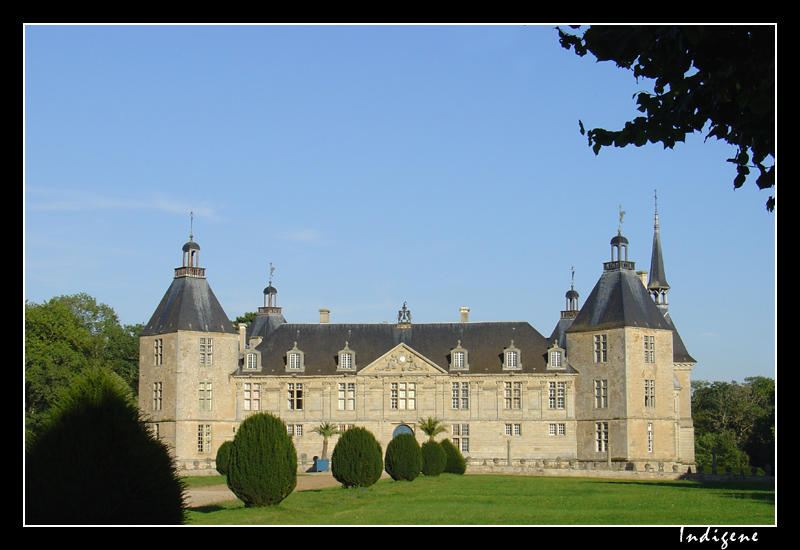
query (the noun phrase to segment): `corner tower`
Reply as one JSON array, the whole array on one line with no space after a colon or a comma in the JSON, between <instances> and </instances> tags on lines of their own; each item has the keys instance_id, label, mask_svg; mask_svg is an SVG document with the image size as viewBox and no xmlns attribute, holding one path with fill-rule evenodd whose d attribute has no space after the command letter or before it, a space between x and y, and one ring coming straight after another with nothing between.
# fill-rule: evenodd
<instances>
[{"instance_id":1,"label":"corner tower","mask_svg":"<svg viewBox=\"0 0 800 550\"><path fill-rule=\"evenodd\" d=\"M661 463L676 463L679 458L677 448L678 428L674 411L673 331L635 270L635 263L628 259L628 239L621 235L621 223L617 234L611 240L611 261L604 263L602 274L572 323L566 330L567 348L571 364L579 373L576 395L578 458L589 462L612 462L639 469Z\"/></svg>"},{"instance_id":2,"label":"corner tower","mask_svg":"<svg viewBox=\"0 0 800 550\"><path fill-rule=\"evenodd\" d=\"M228 421L234 418L234 400L227 389L229 372L234 371L238 358L238 338L235 330L212 290L198 261L200 248L190 235L190 240L182 247L183 259L181 267L175 268L173 280L140 336L139 383L139 407L148 418L158 436L168 447L175 458L179 468L188 470L210 468L220 443L233 437L232 426Z\"/></svg>"}]
</instances>

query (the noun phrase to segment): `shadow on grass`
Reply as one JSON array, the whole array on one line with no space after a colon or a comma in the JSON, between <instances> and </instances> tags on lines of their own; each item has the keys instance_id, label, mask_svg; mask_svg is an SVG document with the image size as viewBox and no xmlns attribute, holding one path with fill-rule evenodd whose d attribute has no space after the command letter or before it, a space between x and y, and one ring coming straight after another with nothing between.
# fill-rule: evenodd
<instances>
[{"instance_id":1,"label":"shadow on grass","mask_svg":"<svg viewBox=\"0 0 800 550\"><path fill-rule=\"evenodd\" d=\"M671 482L667 481L632 480L613 480L597 479L590 483L637 485L651 487L663 487L673 489L707 490L716 492L721 496L727 498L758 501L762 501L766 504L775 505L775 489L774 485L758 482L747 482L725 481L721 482L713 481L700 481L680 480Z\"/></svg>"}]
</instances>

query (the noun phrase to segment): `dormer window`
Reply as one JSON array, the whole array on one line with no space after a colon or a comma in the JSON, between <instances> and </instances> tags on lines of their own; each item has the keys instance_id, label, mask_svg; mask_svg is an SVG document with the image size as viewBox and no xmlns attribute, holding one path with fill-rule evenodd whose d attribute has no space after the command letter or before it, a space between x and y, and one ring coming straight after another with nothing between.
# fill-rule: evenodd
<instances>
[{"instance_id":1,"label":"dormer window","mask_svg":"<svg viewBox=\"0 0 800 550\"><path fill-rule=\"evenodd\" d=\"M286 353L286 367L287 371L292 372L299 372L304 370L304 353L297 348L297 344L295 341L293 349Z\"/></svg>"},{"instance_id":2,"label":"dormer window","mask_svg":"<svg viewBox=\"0 0 800 550\"><path fill-rule=\"evenodd\" d=\"M503 365L503 370L520 370L522 365L521 360L521 351L514 346L514 341L512 340L510 346L504 349L503 358L504 356Z\"/></svg>"},{"instance_id":3,"label":"dormer window","mask_svg":"<svg viewBox=\"0 0 800 550\"><path fill-rule=\"evenodd\" d=\"M349 343L345 342L344 348L338 352L338 370L349 371L356 371L356 355L354 351L349 348Z\"/></svg>"},{"instance_id":4,"label":"dormer window","mask_svg":"<svg viewBox=\"0 0 800 550\"><path fill-rule=\"evenodd\" d=\"M464 371L469 369L468 356L468 351L461 346L461 342L459 339L457 346L451 350L450 359L450 370Z\"/></svg>"},{"instance_id":5,"label":"dormer window","mask_svg":"<svg viewBox=\"0 0 800 550\"><path fill-rule=\"evenodd\" d=\"M547 353L547 370L564 370L566 367L565 354L565 350L559 347L557 343L554 343L552 348L549 349Z\"/></svg>"}]
</instances>

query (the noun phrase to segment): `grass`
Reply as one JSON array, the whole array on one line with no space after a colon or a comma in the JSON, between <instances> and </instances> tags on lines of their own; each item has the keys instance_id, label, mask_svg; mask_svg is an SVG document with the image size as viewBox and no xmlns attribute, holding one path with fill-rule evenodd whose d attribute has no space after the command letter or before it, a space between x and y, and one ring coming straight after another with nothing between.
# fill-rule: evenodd
<instances>
[{"instance_id":1,"label":"grass","mask_svg":"<svg viewBox=\"0 0 800 550\"><path fill-rule=\"evenodd\" d=\"M437 477L420 476L411 482L398 482L384 478L371 487L362 489L345 489L338 487L293 493L277 506L265 508L247 508L238 500L188 510L188 524L196 525L590 525L775 525L775 486L761 483L704 483L685 481L630 481L588 478L443 474Z\"/></svg>"}]
</instances>

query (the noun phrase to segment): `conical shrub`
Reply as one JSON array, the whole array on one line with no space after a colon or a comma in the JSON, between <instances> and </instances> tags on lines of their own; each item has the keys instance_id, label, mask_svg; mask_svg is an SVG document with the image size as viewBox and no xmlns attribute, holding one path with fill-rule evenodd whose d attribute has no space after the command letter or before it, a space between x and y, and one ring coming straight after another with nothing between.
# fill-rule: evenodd
<instances>
[{"instance_id":1,"label":"conical shrub","mask_svg":"<svg viewBox=\"0 0 800 550\"><path fill-rule=\"evenodd\" d=\"M385 460L385 468L387 473L396 481L412 481L421 473L422 461L420 447L414 435L409 433L401 433L393 438L387 445Z\"/></svg>"},{"instance_id":2,"label":"conical shrub","mask_svg":"<svg viewBox=\"0 0 800 550\"><path fill-rule=\"evenodd\" d=\"M26 449L25 522L29 524L74 525L154 525L182 524L185 520L185 486L165 445L156 439L140 414L129 386L119 376L103 369L92 369L77 377L55 404L51 414L40 431L28 444Z\"/></svg>"},{"instance_id":3,"label":"conical shrub","mask_svg":"<svg viewBox=\"0 0 800 550\"><path fill-rule=\"evenodd\" d=\"M447 457L444 472L462 475L466 470L466 462L460 450L448 439L444 439L440 444L445 451L446 457Z\"/></svg>"},{"instance_id":4,"label":"conical shrub","mask_svg":"<svg viewBox=\"0 0 800 550\"><path fill-rule=\"evenodd\" d=\"M383 455L381 447L374 435L366 429L361 427L355 427L347 430L341 435L333 451L331 459L331 470L333 477L346 488L357 487L368 487L374 484L380 477L383 471Z\"/></svg>"},{"instance_id":5,"label":"conical shrub","mask_svg":"<svg viewBox=\"0 0 800 550\"><path fill-rule=\"evenodd\" d=\"M236 496L243 501L246 507L260 507L277 505L295 489L297 481L297 459L296 450L283 422L278 418L268 413L257 413L246 418L239 427L230 450L227 467L227 485Z\"/></svg>"},{"instance_id":6,"label":"conical shrub","mask_svg":"<svg viewBox=\"0 0 800 550\"><path fill-rule=\"evenodd\" d=\"M427 476L438 476L443 472L446 464L447 457L445 452L441 445L436 441L428 440L423 443L421 447L422 463L422 473Z\"/></svg>"},{"instance_id":7,"label":"conical shrub","mask_svg":"<svg viewBox=\"0 0 800 550\"><path fill-rule=\"evenodd\" d=\"M222 475L226 475L227 473L230 452L233 442L231 441L224 441L218 449L215 460L215 466L217 471Z\"/></svg>"}]
</instances>

